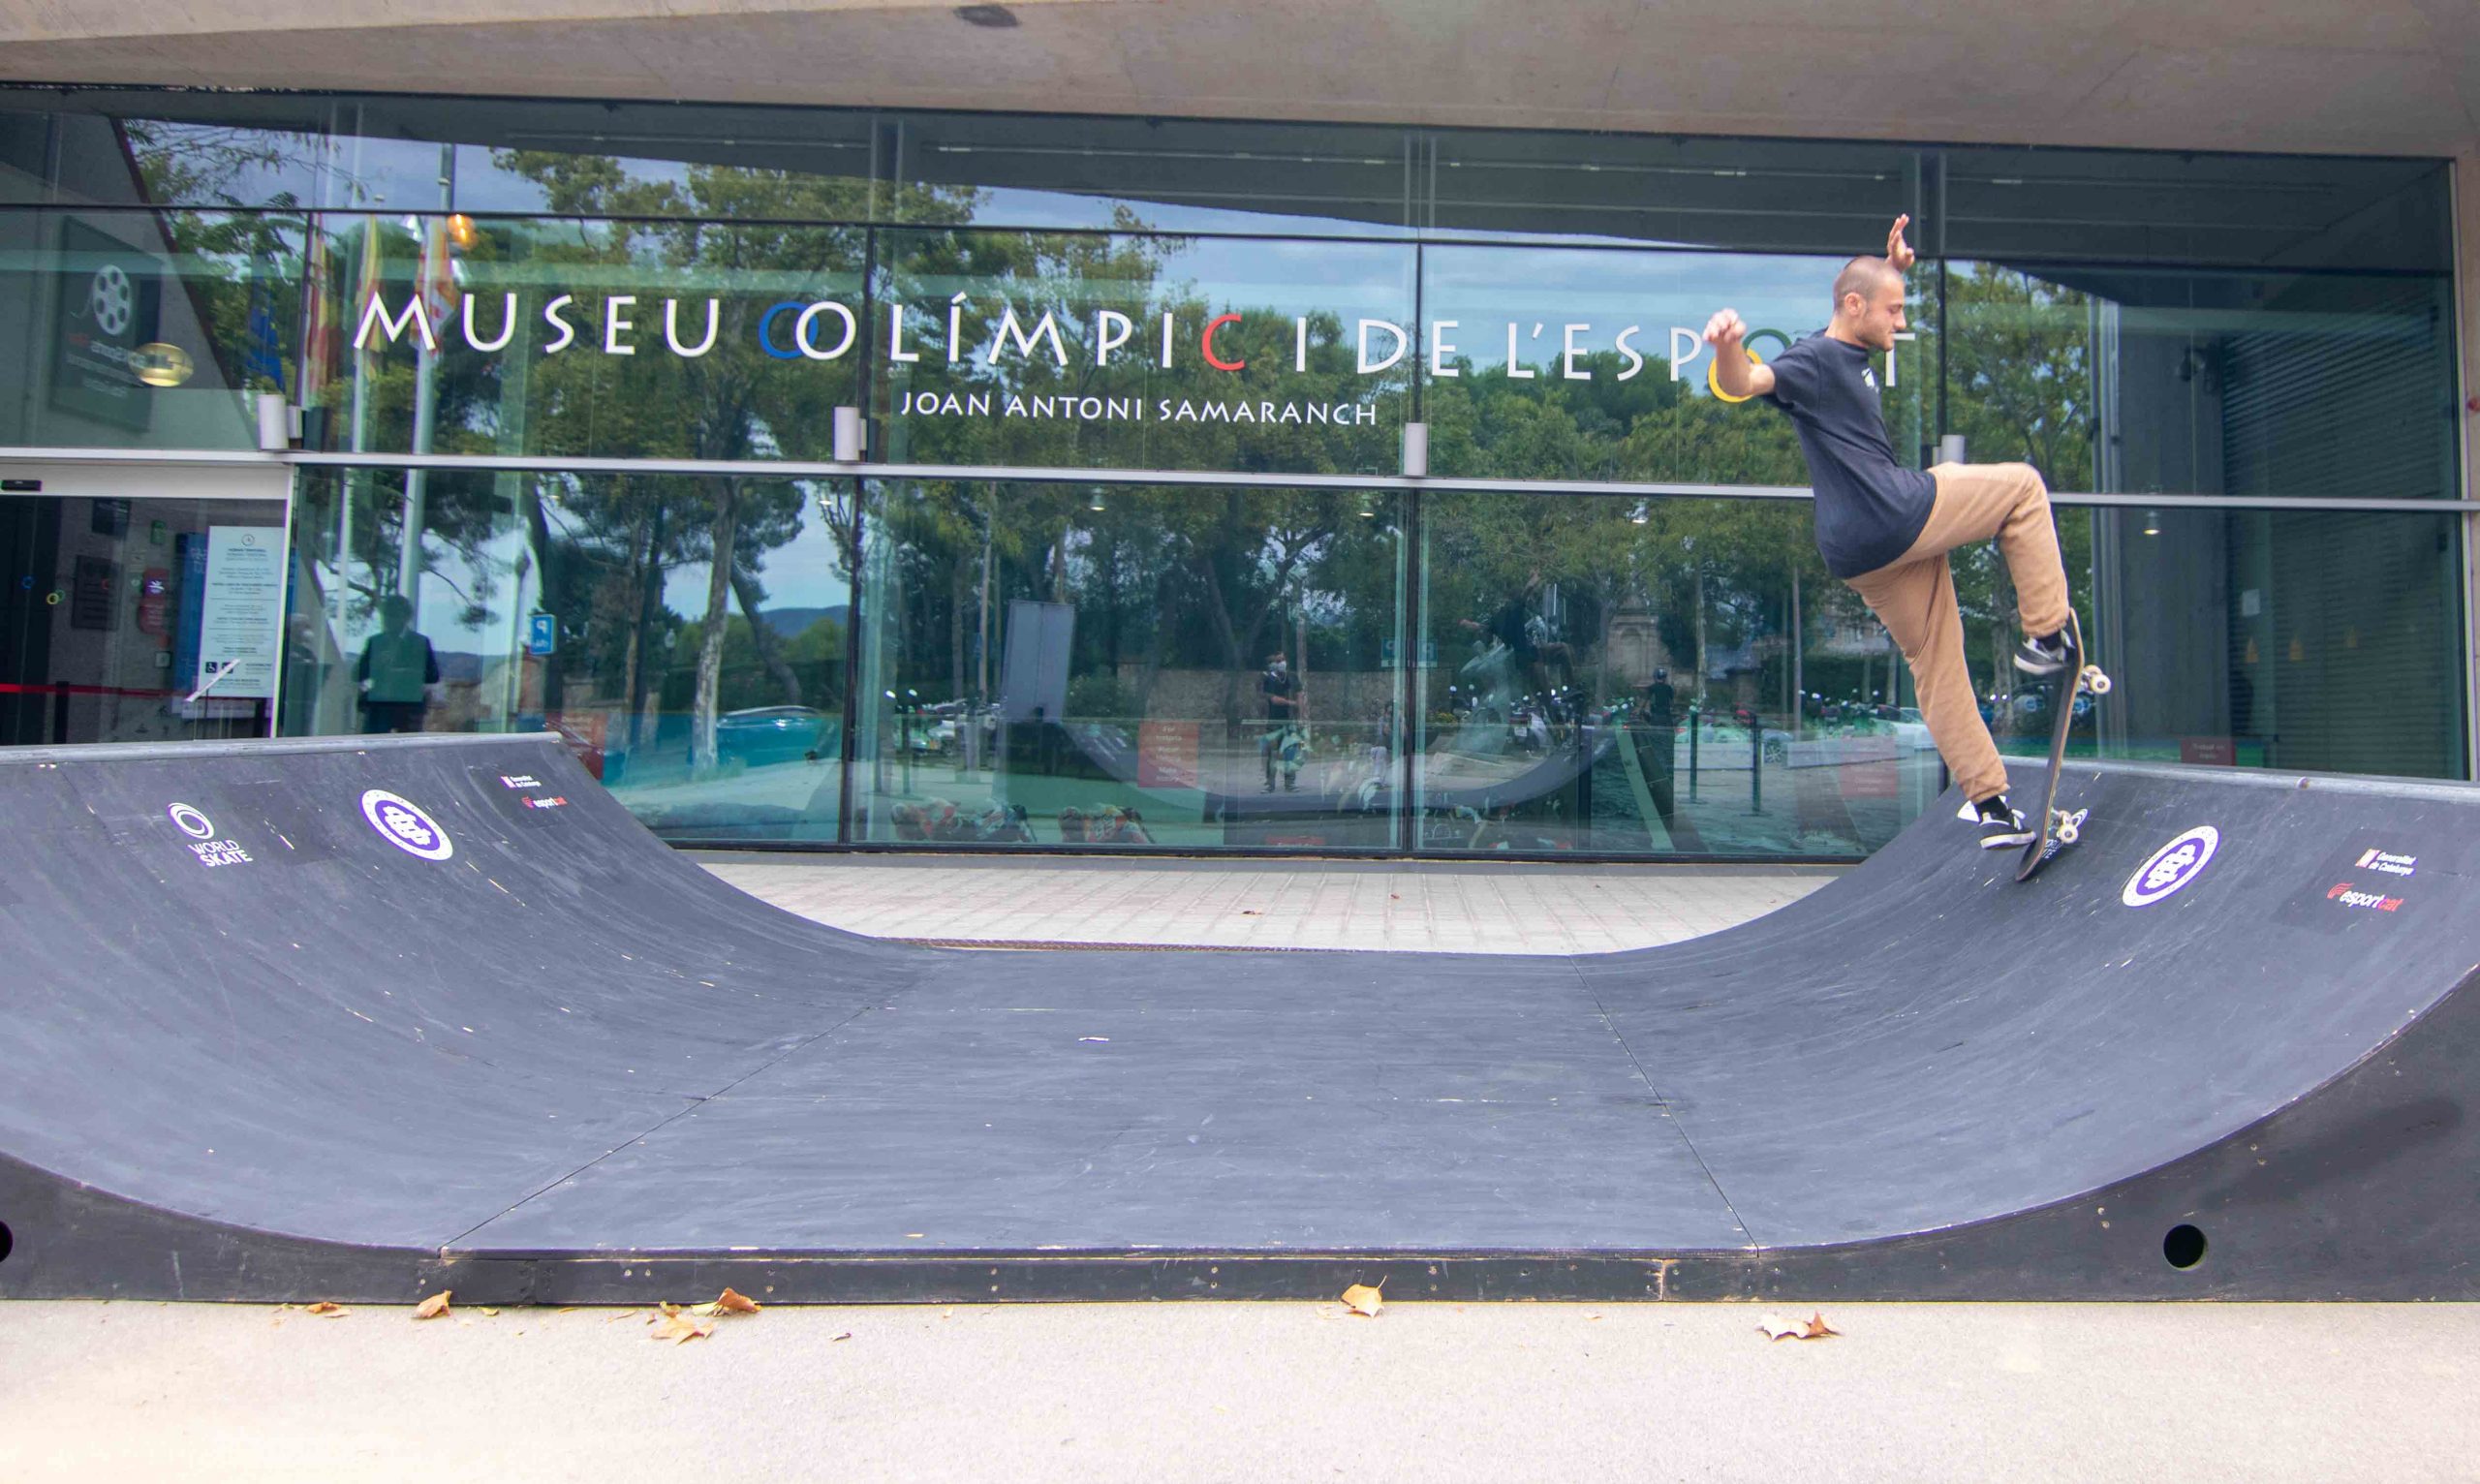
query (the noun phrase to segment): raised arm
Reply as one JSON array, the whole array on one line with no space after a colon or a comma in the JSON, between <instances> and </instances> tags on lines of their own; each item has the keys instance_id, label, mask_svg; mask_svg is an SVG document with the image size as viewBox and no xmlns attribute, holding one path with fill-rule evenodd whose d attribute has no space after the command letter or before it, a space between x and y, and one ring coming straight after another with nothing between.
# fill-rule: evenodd
<instances>
[{"instance_id":1,"label":"raised arm","mask_svg":"<svg viewBox=\"0 0 2480 1484\"><path fill-rule=\"evenodd\" d=\"M1743 345L1749 328L1735 310L1724 308L1711 317L1702 338L1714 349L1713 379L1726 396L1736 400L1771 393L1776 384L1772 369L1750 358Z\"/></svg>"}]
</instances>

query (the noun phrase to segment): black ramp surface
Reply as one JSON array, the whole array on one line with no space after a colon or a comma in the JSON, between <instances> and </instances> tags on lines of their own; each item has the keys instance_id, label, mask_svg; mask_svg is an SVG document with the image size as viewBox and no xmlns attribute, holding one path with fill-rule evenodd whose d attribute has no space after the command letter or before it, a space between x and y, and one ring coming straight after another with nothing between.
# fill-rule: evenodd
<instances>
[{"instance_id":1,"label":"black ramp surface","mask_svg":"<svg viewBox=\"0 0 2480 1484\"><path fill-rule=\"evenodd\" d=\"M1335 1248L1416 1252L1473 1247L1542 1251L1741 1247L1747 1239L1594 1002L1561 961L1406 955L1175 955L1080 954L1071 978L1052 954L978 954L916 987L475 1235L477 1246L540 1251L602 1245L620 1221L657 1248L715 1248L760 1223L795 1247L925 1250L1135 1248L1269 1252ZM666 1171L689 1172L677 1205L630 1219L635 1192ZM750 1167L794 1177L739 1189L728 1171ZM938 1149L941 1178L926 1181L914 1152Z\"/></svg>"},{"instance_id":2,"label":"black ramp surface","mask_svg":"<svg viewBox=\"0 0 2480 1484\"><path fill-rule=\"evenodd\" d=\"M2024 887L1938 812L1842 879L1772 916L1683 945L1586 958L1324 953L941 953L836 932L738 894L649 836L547 737L404 739L0 753L0 1294L396 1299L444 1281L472 1297L618 1300L719 1279L785 1299L1326 1295L1357 1276L1401 1295L1710 1296L1785 1291L1900 1296L2471 1296L2480 1145L2464 1111L2480 1044L2472 789L2091 765L2070 770L2061 802L2093 810L2084 840ZM2178 1226L2202 1234L2204 1260L2173 1267L2163 1241Z\"/></svg>"}]
</instances>

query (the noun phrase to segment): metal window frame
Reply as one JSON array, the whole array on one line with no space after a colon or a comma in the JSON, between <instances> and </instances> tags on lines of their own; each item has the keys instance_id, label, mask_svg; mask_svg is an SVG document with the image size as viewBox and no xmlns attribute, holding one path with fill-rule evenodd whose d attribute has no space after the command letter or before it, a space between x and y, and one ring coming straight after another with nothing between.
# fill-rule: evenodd
<instances>
[{"instance_id":1,"label":"metal window frame","mask_svg":"<svg viewBox=\"0 0 2480 1484\"><path fill-rule=\"evenodd\" d=\"M576 456L355 452L0 448L0 462L168 466L219 464L347 468L763 478L792 480L863 479L1107 484L1117 487L1288 488L1401 492L1416 491L1645 498L1806 501L1814 498L1811 486L1578 479L1534 479L1443 476L1360 475L1000 465L959 465L865 461L646 459ZM2480 499L2369 499L2216 494L2201 492L2051 491L2052 503L2061 507L2480 514Z\"/></svg>"}]
</instances>

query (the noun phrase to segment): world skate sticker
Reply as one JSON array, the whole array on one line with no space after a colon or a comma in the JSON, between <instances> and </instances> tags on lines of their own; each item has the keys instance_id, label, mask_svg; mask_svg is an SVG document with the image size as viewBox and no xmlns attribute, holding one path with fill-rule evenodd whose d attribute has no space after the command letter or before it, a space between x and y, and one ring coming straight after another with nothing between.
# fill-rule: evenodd
<instances>
[{"instance_id":1,"label":"world skate sticker","mask_svg":"<svg viewBox=\"0 0 2480 1484\"><path fill-rule=\"evenodd\" d=\"M201 867L211 868L253 864L254 856L237 839L220 836L212 819L200 809L186 802L175 801L167 807L167 817L185 838L184 842Z\"/></svg>"},{"instance_id":2,"label":"world skate sticker","mask_svg":"<svg viewBox=\"0 0 2480 1484\"><path fill-rule=\"evenodd\" d=\"M413 802L387 790L373 788L362 793L360 803L362 815L380 836L406 852L427 860L444 861L453 856L453 843L444 828Z\"/></svg>"},{"instance_id":3,"label":"world skate sticker","mask_svg":"<svg viewBox=\"0 0 2480 1484\"><path fill-rule=\"evenodd\" d=\"M2220 836L2213 825L2200 825L2174 838L2135 870L2123 889L2122 902L2129 908L2150 907L2179 892L2203 872L2217 850Z\"/></svg>"}]
</instances>

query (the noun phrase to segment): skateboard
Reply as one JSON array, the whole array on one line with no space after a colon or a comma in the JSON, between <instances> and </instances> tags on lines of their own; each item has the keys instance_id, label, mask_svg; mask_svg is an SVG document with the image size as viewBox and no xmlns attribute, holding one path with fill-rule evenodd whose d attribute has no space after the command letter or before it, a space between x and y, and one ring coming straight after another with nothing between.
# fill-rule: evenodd
<instances>
[{"instance_id":1,"label":"skateboard","mask_svg":"<svg viewBox=\"0 0 2480 1484\"><path fill-rule=\"evenodd\" d=\"M2014 877L2019 883L2028 880L2052 857L2077 843L2090 810L2061 811L2056 802L2065 745L2074 718L2075 700L2086 693L2097 697L2110 694L2112 679L2095 665L2088 665L2078 620L2071 610L2065 632L2069 652L2067 664L2050 683L2053 699L2052 730L2037 817L2039 832L2025 846Z\"/></svg>"}]
</instances>

